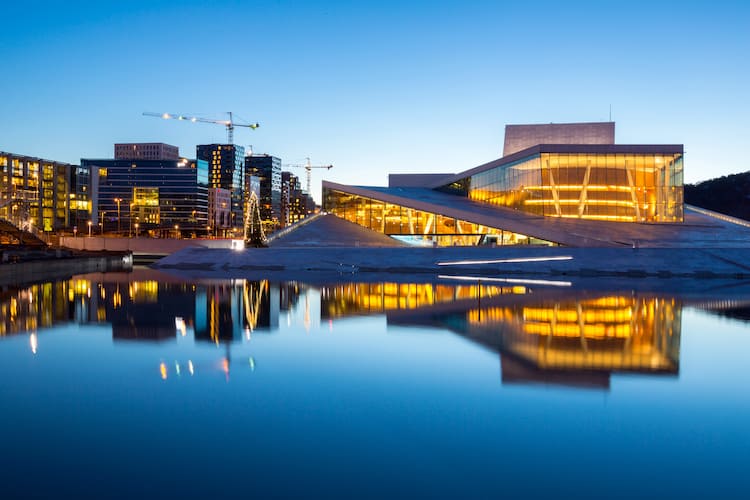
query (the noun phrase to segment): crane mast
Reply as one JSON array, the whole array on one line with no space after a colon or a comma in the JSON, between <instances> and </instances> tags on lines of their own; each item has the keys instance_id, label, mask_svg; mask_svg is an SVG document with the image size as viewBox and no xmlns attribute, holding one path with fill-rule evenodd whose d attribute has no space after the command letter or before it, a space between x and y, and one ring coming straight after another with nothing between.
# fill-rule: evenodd
<instances>
[{"instance_id":1,"label":"crane mast","mask_svg":"<svg viewBox=\"0 0 750 500\"><path fill-rule=\"evenodd\" d=\"M309 157L306 157L306 164L293 164L285 165L286 167L295 168L304 168L306 171L306 182L307 194L312 197L311 190L311 172L313 168L320 168L329 169L333 168L333 165L312 165Z\"/></svg>"}]
</instances>

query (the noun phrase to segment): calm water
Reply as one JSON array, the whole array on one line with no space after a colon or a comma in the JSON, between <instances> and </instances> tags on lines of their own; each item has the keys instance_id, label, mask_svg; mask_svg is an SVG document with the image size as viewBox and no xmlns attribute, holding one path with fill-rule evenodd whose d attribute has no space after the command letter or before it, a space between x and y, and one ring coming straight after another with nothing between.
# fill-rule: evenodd
<instances>
[{"instance_id":1,"label":"calm water","mask_svg":"<svg viewBox=\"0 0 750 500\"><path fill-rule=\"evenodd\" d=\"M146 269L129 274L87 275L59 282L3 290L0 296L0 496L169 498L382 497L526 498L530 497L623 498L661 497L744 498L750 485L750 394L748 373L750 294L744 283L689 296L652 294L630 290L587 291L531 285L502 286L452 283L309 285L245 280L186 283Z\"/></svg>"}]
</instances>

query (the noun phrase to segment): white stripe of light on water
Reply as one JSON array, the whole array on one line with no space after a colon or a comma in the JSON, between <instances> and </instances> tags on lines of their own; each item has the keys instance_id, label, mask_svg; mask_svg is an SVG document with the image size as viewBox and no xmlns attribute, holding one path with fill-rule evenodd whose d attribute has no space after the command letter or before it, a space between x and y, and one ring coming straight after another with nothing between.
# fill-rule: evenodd
<instances>
[{"instance_id":1,"label":"white stripe of light on water","mask_svg":"<svg viewBox=\"0 0 750 500\"><path fill-rule=\"evenodd\" d=\"M564 287L572 286L572 283L567 281L539 280L522 279L502 278L481 277L463 276L438 275L438 279L443 279L480 282L499 282L515 284L540 285L544 285Z\"/></svg>"},{"instance_id":2,"label":"white stripe of light on water","mask_svg":"<svg viewBox=\"0 0 750 500\"><path fill-rule=\"evenodd\" d=\"M534 262L557 261L568 260L572 260L573 256L557 256L553 257L522 258L520 258L488 260L468 260L456 261L438 262L437 265L442 266L458 265L479 264L511 263Z\"/></svg>"}]
</instances>

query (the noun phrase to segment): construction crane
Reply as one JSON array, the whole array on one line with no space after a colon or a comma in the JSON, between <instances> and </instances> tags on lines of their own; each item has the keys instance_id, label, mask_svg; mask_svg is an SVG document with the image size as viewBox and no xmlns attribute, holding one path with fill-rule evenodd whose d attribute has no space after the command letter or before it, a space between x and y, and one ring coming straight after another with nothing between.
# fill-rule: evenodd
<instances>
[{"instance_id":1,"label":"construction crane","mask_svg":"<svg viewBox=\"0 0 750 500\"><path fill-rule=\"evenodd\" d=\"M234 127L246 127L253 130L259 127L258 123L243 123L233 120L233 112L227 112L229 116L229 120L216 120L192 116L189 116L177 114L164 113L144 112L143 115L148 116L157 117L165 119L172 119L189 121L195 123L195 122L210 123L224 125L227 130L227 138L229 144L233 144L233 137Z\"/></svg>"},{"instance_id":2,"label":"construction crane","mask_svg":"<svg viewBox=\"0 0 750 500\"><path fill-rule=\"evenodd\" d=\"M304 168L306 171L306 178L307 194L312 197L311 190L311 170L314 168L320 168L329 169L333 168L333 165L311 165L310 158L308 157L305 159L307 160L305 164L290 164L284 165L285 167L296 168Z\"/></svg>"}]
</instances>

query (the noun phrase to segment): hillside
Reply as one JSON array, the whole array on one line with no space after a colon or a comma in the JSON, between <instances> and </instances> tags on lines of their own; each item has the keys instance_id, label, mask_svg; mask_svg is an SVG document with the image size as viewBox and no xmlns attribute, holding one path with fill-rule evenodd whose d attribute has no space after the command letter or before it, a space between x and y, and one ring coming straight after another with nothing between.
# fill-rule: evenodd
<instances>
[{"instance_id":1,"label":"hillside","mask_svg":"<svg viewBox=\"0 0 750 500\"><path fill-rule=\"evenodd\" d=\"M684 195L685 203L743 219L750 220L750 172L745 172L708 180L697 184L685 184L684 189Z\"/></svg>"}]
</instances>

